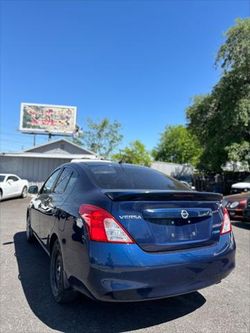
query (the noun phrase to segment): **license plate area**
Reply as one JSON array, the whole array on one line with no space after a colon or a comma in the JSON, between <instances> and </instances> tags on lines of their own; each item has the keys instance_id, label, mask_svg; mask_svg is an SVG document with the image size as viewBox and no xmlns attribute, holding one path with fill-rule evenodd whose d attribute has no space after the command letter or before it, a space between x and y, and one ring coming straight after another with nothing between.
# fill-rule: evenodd
<instances>
[{"instance_id":1,"label":"license plate area","mask_svg":"<svg viewBox=\"0 0 250 333\"><path fill-rule=\"evenodd\" d=\"M163 243L172 243L193 241L197 242L198 241L203 241L208 240L211 236L211 217L207 218L197 218L194 220L190 219L186 220L180 218L174 219L168 219L164 218L158 219L151 219L147 221L150 222L150 227L158 242Z\"/></svg>"}]
</instances>

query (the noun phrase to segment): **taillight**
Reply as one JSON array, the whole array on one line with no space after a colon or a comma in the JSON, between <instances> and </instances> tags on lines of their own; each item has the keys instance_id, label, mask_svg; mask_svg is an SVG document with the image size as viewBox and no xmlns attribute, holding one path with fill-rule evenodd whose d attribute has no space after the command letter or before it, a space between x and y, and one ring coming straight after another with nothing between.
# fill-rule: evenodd
<instances>
[{"instance_id":1,"label":"taillight","mask_svg":"<svg viewBox=\"0 0 250 333\"><path fill-rule=\"evenodd\" d=\"M228 212L226 208L223 208L223 219L222 226L220 234L222 235L228 233L232 231L232 227L230 219Z\"/></svg>"},{"instance_id":2,"label":"taillight","mask_svg":"<svg viewBox=\"0 0 250 333\"><path fill-rule=\"evenodd\" d=\"M125 243L130 244L134 242L125 230L121 225L110 213L103 209L99 207L92 205L88 204L84 204L80 206L79 212L83 220L86 222L88 229L90 239L94 241L104 242L119 243Z\"/></svg>"},{"instance_id":3,"label":"taillight","mask_svg":"<svg viewBox=\"0 0 250 333\"><path fill-rule=\"evenodd\" d=\"M242 199L244 200L240 200L239 205L240 206L243 208L245 208L247 204L247 199Z\"/></svg>"}]
</instances>

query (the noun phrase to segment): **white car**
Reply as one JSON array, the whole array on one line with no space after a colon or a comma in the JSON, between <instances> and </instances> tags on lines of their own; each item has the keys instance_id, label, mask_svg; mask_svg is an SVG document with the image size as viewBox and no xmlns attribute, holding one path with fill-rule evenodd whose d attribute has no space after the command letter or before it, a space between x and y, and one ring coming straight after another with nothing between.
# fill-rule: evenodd
<instances>
[{"instance_id":1,"label":"white car","mask_svg":"<svg viewBox=\"0 0 250 333\"><path fill-rule=\"evenodd\" d=\"M231 193L237 193L246 192L250 191L250 176L249 176L242 182L236 183L232 185L231 189Z\"/></svg>"},{"instance_id":2,"label":"white car","mask_svg":"<svg viewBox=\"0 0 250 333\"><path fill-rule=\"evenodd\" d=\"M3 199L14 197L21 197L25 198L27 196L28 188L28 181L24 179L22 179L16 175L12 174L0 174L0 201Z\"/></svg>"}]
</instances>

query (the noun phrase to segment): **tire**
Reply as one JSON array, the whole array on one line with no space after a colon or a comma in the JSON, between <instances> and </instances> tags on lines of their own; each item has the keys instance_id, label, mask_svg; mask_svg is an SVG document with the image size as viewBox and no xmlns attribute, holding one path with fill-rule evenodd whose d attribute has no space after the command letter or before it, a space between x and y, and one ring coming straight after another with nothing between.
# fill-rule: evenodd
<instances>
[{"instance_id":1,"label":"tire","mask_svg":"<svg viewBox=\"0 0 250 333\"><path fill-rule=\"evenodd\" d=\"M57 303L67 303L71 302L77 298L78 294L76 291L75 291L70 287L65 274L62 255L59 242L56 240L53 246L53 247L50 259L50 283L52 294L54 298Z\"/></svg>"},{"instance_id":2,"label":"tire","mask_svg":"<svg viewBox=\"0 0 250 333\"><path fill-rule=\"evenodd\" d=\"M27 196L27 187L25 186L22 191L21 196L21 198L26 198Z\"/></svg>"},{"instance_id":3,"label":"tire","mask_svg":"<svg viewBox=\"0 0 250 333\"><path fill-rule=\"evenodd\" d=\"M31 227L31 223L30 218L28 215L26 222L26 238L29 243L32 243L34 240L34 236L33 231Z\"/></svg>"},{"instance_id":4,"label":"tire","mask_svg":"<svg viewBox=\"0 0 250 333\"><path fill-rule=\"evenodd\" d=\"M0 203L2 200L3 195L2 190L0 190Z\"/></svg>"}]
</instances>

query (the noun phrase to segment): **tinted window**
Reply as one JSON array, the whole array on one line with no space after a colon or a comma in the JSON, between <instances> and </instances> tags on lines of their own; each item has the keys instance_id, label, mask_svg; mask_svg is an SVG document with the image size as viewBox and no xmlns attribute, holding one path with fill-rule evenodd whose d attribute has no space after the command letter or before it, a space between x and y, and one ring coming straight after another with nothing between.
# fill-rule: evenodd
<instances>
[{"instance_id":1,"label":"tinted window","mask_svg":"<svg viewBox=\"0 0 250 333\"><path fill-rule=\"evenodd\" d=\"M19 179L15 176L9 176L7 180L8 181L9 180L18 181Z\"/></svg>"},{"instance_id":2,"label":"tinted window","mask_svg":"<svg viewBox=\"0 0 250 333\"><path fill-rule=\"evenodd\" d=\"M51 193L51 191L56 180L58 176L61 171L61 169L59 169L55 171L48 179L43 186L40 193Z\"/></svg>"},{"instance_id":3,"label":"tinted window","mask_svg":"<svg viewBox=\"0 0 250 333\"><path fill-rule=\"evenodd\" d=\"M92 177L97 185L102 188L107 189L138 189L161 190L187 190L186 186L171 178L159 172L149 168L145 168L122 164L121 165L109 164L89 165L89 169Z\"/></svg>"},{"instance_id":4,"label":"tinted window","mask_svg":"<svg viewBox=\"0 0 250 333\"><path fill-rule=\"evenodd\" d=\"M5 176L0 175L0 182L3 182L5 178Z\"/></svg>"},{"instance_id":5,"label":"tinted window","mask_svg":"<svg viewBox=\"0 0 250 333\"><path fill-rule=\"evenodd\" d=\"M74 178L73 175L73 170L69 169L70 168L65 168L59 178L55 187L54 192L58 194L64 193L67 187L71 185Z\"/></svg>"},{"instance_id":6,"label":"tinted window","mask_svg":"<svg viewBox=\"0 0 250 333\"><path fill-rule=\"evenodd\" d=\"M67 186L66 189L67 192L71 191L73 188L77 179L78 179L78 176L76 172L74 171L73 171L70 178Z\"/></svg>"}]
</instances>

